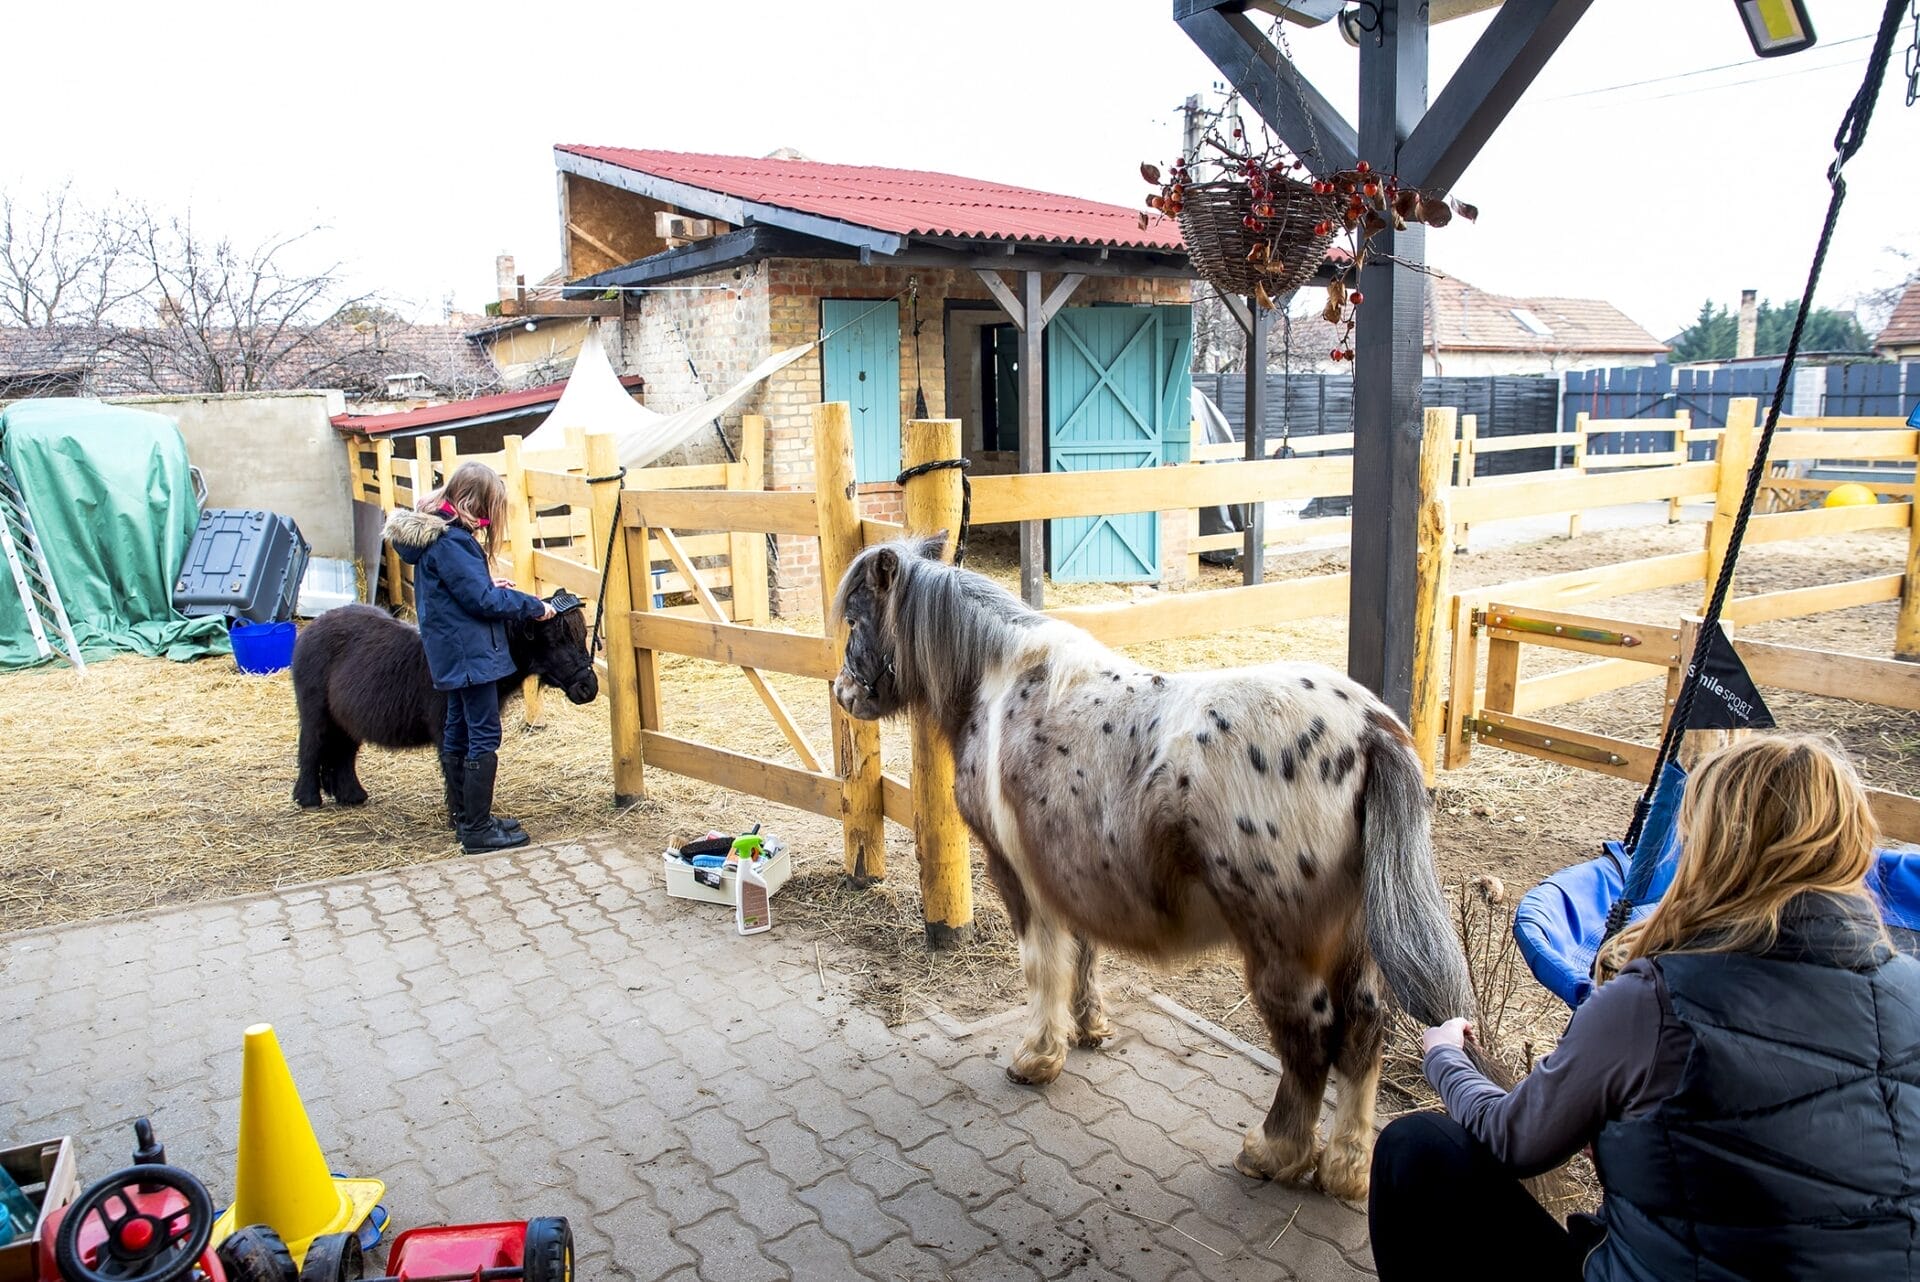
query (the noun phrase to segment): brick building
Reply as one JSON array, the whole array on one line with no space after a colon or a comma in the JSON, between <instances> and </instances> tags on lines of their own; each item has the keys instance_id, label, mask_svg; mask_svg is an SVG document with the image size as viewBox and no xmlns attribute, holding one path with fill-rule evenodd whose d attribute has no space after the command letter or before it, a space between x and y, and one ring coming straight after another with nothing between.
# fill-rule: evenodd
<instances>
[{"instance_id":1,"label":"brick building","mask_svg":"<svg viewBox=\"0 0 1920 1282\"><path fill-rule=\"evenodd\" d=\"M777 351L820 340L819 348L772 376L738 411L768 418L768 481L773 488L807 488L814 478L810 407L826 399L851 403L863 505L870 516L898 520L901 425L913 417L958 417L976 472L1154 466L1187 456L1191 269L1175 228L1161 223L1143 229L1134 210L994 183L920 171L564 145L556 149L566 278L574 298L621 290L625 304L616 369L645 379L649 407L667 412L701 403ZM1021 540L1030 596L1042 568L1055 579L1154 580L1184 563L1186 519L1149 513L1051 522ZM811 542L782 538L774 587L775 606L816 607L819 572ZM711 435L688 448L720 451ZM738 413L722 425L730 438L738 432Z\"/></svg>"}]
</instances>

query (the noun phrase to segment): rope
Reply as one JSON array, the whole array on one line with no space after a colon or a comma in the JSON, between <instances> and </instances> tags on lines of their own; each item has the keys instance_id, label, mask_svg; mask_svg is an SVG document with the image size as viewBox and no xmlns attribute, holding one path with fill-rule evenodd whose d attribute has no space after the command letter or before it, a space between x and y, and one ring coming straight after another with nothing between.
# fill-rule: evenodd
<instances>
[{"instance_id":1,"label":"rope","mask_svg":"<svg viewBox=\"0 0 1920 1282\"><path fill-rule=\"evenodd\" d=\"M971 493L970 480L967 473L972 461L966 458L953 458L926 462L903 470L896 479L896 483L904 488L910 479L938 470L959 469L963 496L960 526L955 545L954 566L961 566L965 559L970 521Z\"/></svg>"},{"instance_id":2,"label":"rope","mask_svg":"<svg viewBox=\"0 0 1920 1282\"><path fill-rule=\"evenodd\" d=\"M1666 767L1677 754L1702 676L1703 664L1733 582L1737 560L1762 479L1767 471L1770 448L1786 397L1820 277L1846 193L1842 169L1863 144L1878 92L1890 59L1894 33L1910 0L1889 0L1864 81L1847 110L1835 138L1836 155L1827 173L1832 195L1764 425L1758 441L1723 560L1696 639L1695 648L1652 767L1650 780L1636 804L1625 843L1630 858L1624 891L1611 907L1602 944L1627 925L1637 894L1644 893L1647 878L1635 874L1642 866L1650 870L1656 851L1640 852L1639 845L1653 798Z\"/></svg>"},{"instance_id":3,"label":"rope","mask_svg":"<svg viewBox=\"0 0 1920 1282\"><path fill-rule=\"evenodd\" d=\"M614 518L609 524L608 539L600 570L600 585L590 643L590 653L598 653L602 650L604 641L603 624L608 583L612 557L621 523L617 510ZM611 481L623 481L627 474L627 468L623 466L615 474L583 478L590 484Z\"/></svg>"}]
</instances>

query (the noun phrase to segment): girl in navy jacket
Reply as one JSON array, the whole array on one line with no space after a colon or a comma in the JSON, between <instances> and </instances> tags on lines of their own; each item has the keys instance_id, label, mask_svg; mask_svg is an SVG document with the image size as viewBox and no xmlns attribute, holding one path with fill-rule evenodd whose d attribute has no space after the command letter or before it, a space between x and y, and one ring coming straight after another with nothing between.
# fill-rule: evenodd
<instances>
[{"instance_id":1,"label":"girl in navy jacket","mask_svg":"<svg viewBox=\"0 0 1920 1282\"><path fill-rule=\"evenodd\" d=\"M501 733L497 682L515 671L506 636L506 621L551 618L552 606L490 573L506 511L505 486L499 475L483 463L469 462L458 467L442 489L423 498L415 510L395 512L385 532L401 559L414 567L415 607L434 687L447 693L447 714L440 756L450 810L454 813L463 850L474 852L524 846L530 839L517 823L491 814Z\"/></svg>"}]
</instances>

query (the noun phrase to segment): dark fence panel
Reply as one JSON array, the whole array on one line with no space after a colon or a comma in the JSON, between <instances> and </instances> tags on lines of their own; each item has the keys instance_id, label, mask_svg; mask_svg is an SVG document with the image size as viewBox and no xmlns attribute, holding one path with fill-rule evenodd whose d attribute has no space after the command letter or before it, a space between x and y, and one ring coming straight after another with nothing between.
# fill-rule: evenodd
<instances>
[{"instance_id":1,"label":"dark fence panel","mask_svg":"<svg viewBox=\"0 0 1920 1282\"><path fill-rule=\"evenodd\" d=\"M1422 386L1422 404L1427 407L1450 406L1477 417L1477 434L1482 437L1530 434L1555 430L1558 382L1550 377L1496 376L1426 378ZM1268 441L1353 431L1352 378L1346 375L1312 374L1286 375L1268 372L1265 432ZM1244 374L1193 374L1193 382L1221 408L1238 440L1244 440L1245 398ZM1554 465L1553 451L1544 449L1482 455L1476 475L1488 476L1547 469Z\"/></svg>"}]
</instances>

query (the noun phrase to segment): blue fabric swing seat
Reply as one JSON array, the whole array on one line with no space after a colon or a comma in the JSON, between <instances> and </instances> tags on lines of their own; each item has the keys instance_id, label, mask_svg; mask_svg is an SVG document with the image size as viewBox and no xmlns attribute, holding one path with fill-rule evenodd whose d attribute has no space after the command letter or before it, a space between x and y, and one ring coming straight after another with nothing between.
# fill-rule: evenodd
<instances>
[{"instance_id":1,"label":"blue fabric swing seat","mask_svg":"<svg viewBox=\"0 0 1920 1282\"><path fill-rule=\"evenodd\" d=\"M1620 842L1607 841L1601 857L1557 871L1524 895L1516 909L1513 932L1520 951L1537 981L1572 1007L1578 1007L1592 991L1591 971L1612 906L1625 890L1634 864ZM1920 952L1920 849L1883 849L1867 881L1897 946L1908 952ZM1672 882L1680 851L1676 820L1685 774L1671 765L1655 797L1640 843L1650 857L1646 888L1633 896L1635 904L1630 920L1637 922L1649 914Z\"/></svg>"}]
</instances>

